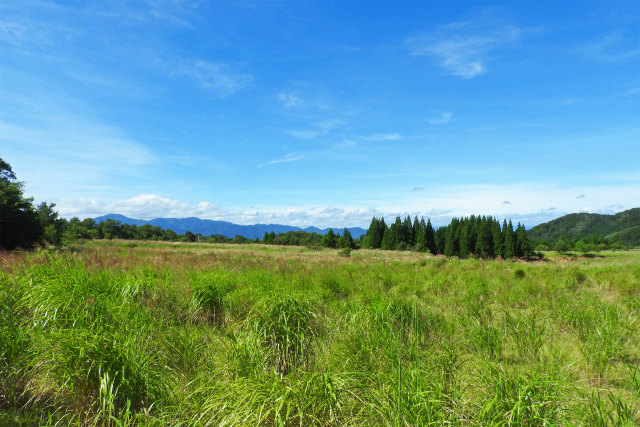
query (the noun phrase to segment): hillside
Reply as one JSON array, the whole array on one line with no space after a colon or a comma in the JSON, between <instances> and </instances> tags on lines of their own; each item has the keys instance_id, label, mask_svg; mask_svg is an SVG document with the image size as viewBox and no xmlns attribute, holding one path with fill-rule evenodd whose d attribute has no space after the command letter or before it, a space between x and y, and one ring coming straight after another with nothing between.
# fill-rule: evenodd
<instances>
[{"instance_id":1,"label":"hillside","mask_svg":"<svg viewBox=\"0 0 640 427\"><path fill-rule=\"evenodd\" d=\"M612 241L618 241L633 245L640 245L640 208L634 208L612 215L585 213L577 213L569 214L548 222L535 226L526 232L531 239L545 241L554 241L562 236L582 238L591 235L603 236Z\"/></svg>"},{"instance_id":2,"label":"hillside","mask_svg":"<svg viewBox=\"0 0 640 427\"><path fill-rule=\"evenodd\" d=\"M111 219L116 220L124 224L128 224L140 226L146 224L160 227L164 229L170 229L181 235L188 231L208 236L217 234L232 238L239 235L252 239L263 237L265 232L285 233L289 231L297 231L314 232L320 234L326 234L330 228L322 229L311 227L304 228L277 224L238 225L230 222L209 220L192 217L190 218L157 218L149 220L136 219L117 214L110 214L94 218L97 223ZM348 228L353 238L357 238L366 233L366 230L359 227ZM333 228L336 233L342 233L342 229L338 228Z\"/></svg>"}]
</instances>

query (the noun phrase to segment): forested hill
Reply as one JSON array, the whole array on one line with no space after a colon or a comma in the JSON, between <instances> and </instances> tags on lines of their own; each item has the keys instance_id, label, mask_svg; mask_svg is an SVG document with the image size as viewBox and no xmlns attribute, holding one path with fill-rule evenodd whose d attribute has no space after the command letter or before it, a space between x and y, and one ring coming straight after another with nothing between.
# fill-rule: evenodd
<instances>
[{"instance_id":1,"label":"forested hill","mask_svg":"<svg viewBox=\"0 0 640 427\"><path fill-rule=\"evenodd\" d=\"M317 233L323 235L327 233L329 229L321 229L314 227L302 228L277 224L268 224L240 225L224 221L218 221L195 218L158 218L150 220L135 219L117 214L110 214L100 217L94 218L97 223L111 219L127 224L140 226L147 224L160 227L164 229L171 229L177 233L182 234L188 231L195 233L199 233L206 236L213 235L222 235L233 238L237 235L243 236L250 239L262 238L266 232L285 233L291 231L301 231ZM357 239L367 231L358 227L348 228L353 238ZM333 231L341 231L342 229L337 228Z\"/></svg>"},{"instance_id":2,"label":"forested hill","mask_svg":"<svg viewBox=\"0 0 640 427\"><path fill-rule=\"evenodd\" d=\"M584 238L588 236L602 236L608 240L617 241L632 245L640 245L640 208L633 208L613 215L584 213L573 213L539 225L527 230L528 237L535 240L552 242L561 237L569 237Z\"/></svg>"}]
</instances>

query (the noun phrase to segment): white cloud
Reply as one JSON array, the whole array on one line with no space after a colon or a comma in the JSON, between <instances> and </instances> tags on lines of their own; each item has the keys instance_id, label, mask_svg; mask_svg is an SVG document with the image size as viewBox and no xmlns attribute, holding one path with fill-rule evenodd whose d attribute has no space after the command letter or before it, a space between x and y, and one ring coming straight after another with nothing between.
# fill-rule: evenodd
<instances>
[{"instance_id":1,"label":"white cloud","mask_svg":"<svg viewBox=\"0 0 640 427\"><path fill-rule=\"evenodd\" d=\"M62 200L57 204L57 208L62 215L67 216L92 217L99 216L109 213L116 213L138 219L151 219L161 217L187 217L216 218L221 212L220 208L209 202L203 202L192 204L151 194L142 194L131 198L109 202L81 198L81 199Z\"/></svg>"},{"instance_id":2,"label":"white cloud","mask_svg":"<svg viewBox=\"0 0 640 427\"><path fill-rule=\"evenodd\" d=\"M429 123L433 125L443 124L451 121L454 115L450 112L444 112L437 118L433 118L429 120Z\"/></svg>"},{"instance_id":3,"label":"white cloud","mask_svg":"<svg viewBox=\"0 0 640 427\"><path fill-rule=\"evenodd\" d=\"M291 108L301 106L303 103L302 99L296 95L292 93L278 93L278 99L282 105L286 108Z\"/></svg>"},{"instance_id":4,"label":"white cloud","mask_svg":"<svg viewBox=\"0 0 640 427\"><path fill-rule=\"evenodd\" d=\"M207 61L196 61L194 64L181 66L174 70L174 74L183 75L190 77L205 89L210 90L223 97L231 95L245 88L253 82L253 75L245 73L238 73L231 70L229 65L221 63L215 63Z\"/></svg>"},{"instance_id":5,"label":"white cloud","mask_svg":"<svg viewBox=\"0 0 640 427\"><path fill-rule=\"evenodd\" d=\"M223 220L245 225L261 223L275 223L303 227L314 226L322 228L329 227L340 228L348 226L367 226L373 216L382 216L383 212L373 209L367 209L351 207L342 208L331 206L291 207L266 206L246 208L235 208L223 209L213 203L205 201L197 203L190 203L150 194L143 194L131 198L109 202L91 199L70 199L59 201L56 207L61 215L69 218L75 216L82 218L95 217L111 213L118 213L133 218L148 220L161 217L174 218L196 217L204 219Z\"/></svg>"},{"instance_id":6,"label":"white cloud","mask_svg":"<svg viewBox=\"0 0 640 427\"><path fill-rule=\"evenodd\" d=\"M143 144L132 139L115 128L103 124L97 121L58 111L49 111L44 117L24 125L0 120L0 145L4 147L2 153L19 172L19 178L27 182L29 193L38 199L45 198L49 200L63 194L109 191L116 181L134 180L158 162L158 158Z\"/></svg>"},{"instance_id":7,"label":"white cloud","mask_svg":"<svg viewBox=\"0 0 640 427\"><path fill-rule=\"evenodd\" d=\"M440 66L447 70L450 74L464 78L473 78L487 71L486 63L490 60L490 55L500 48L511 45L519 39L522 31L513 27L505 27L497 29L485 30L478 29L467 23L455 23L440 27L436 32L418 35L408 38L405 43L412 55L417 56L432 56L438 59Z\"/></svg>"},{"instance_id":8,"label":"white cloud","mask_svg":"<svg viewBox=\"0 0 640 427\"><path fill-rule=\"evenodd\" d=\"M242 207L221 207L209 201L191 203L152 194L143 194L123 200L107 201L84 199L53 200L63 216L93 217L109 213L118 213L135 218L149 219L159 217L197 217L205 219L223 220L241 224L275 223L305 227L309 226L341 228L347 226L368 227L372 216L384 217L387 222L394 220L396 216L429 217L434 225L447 225L452 218L472 215L491 215L501 220L505 218L522 223L529 227L545 222L571 212L613 213L636 206L640 196L640 185L583 187L578 189L589 193L590 207L585 207L582 200L575 200L575 189L555 189L552 185L524 184L513 184L502 186L479 185L455 186L444 188L429 188L424 197L417 197L421 193L408 195L402 200L398 198L383 203L374 201L368 206L323 206L313 205L291 206L277 206L269 205Z\"/></svg>"},{"instance_id":9,"label":"white cloud","mask_svg":"<svg viewBox=\"0 0 640 427\"><path fill-rule=\"evenodd\" d=\"M401 134L397 133L377 133L370 135L361 137L362 140L369 141L398 141L402 139L403 138Z\"/></svg>"},{"instance_id":10,"label":"white cloud","mask_svg":"<svg viewBox=\"0 0 640 427\"><path fill-rule=\"evenodd\" d=\"M637 44L637 39L631 39L628 43L620 32L614 32L603 36L599 39L583 46L578 50L587 58L602 62L615 62L622 61L640 55L640 49Z\"/></svg>"},{"instance_id":11,"label":"white cloud","mask_svg":"<svg viewBox=\"0 0 640 427\"><path fill-rule=\"evenodd\" d=\"M304 158L304 154L296 154L290 153L285 156L285 157L268 161L260 164L259 166L273 165L274 164L285 163L292 162L300 160Z\"/></svg>"},{"instance_id":12,"label":"white cloud","mask_svg":"<svg viewBox=\"0 0 640 427\"><path fill-rule=\"evenodd\" d=\"M316 130L308 129L306 130L287 130L286 133L296 138L301 139L313 139L326 134L327 133L320 130Z\"/></svg>"},{"instance_id":13,"label":"white cloud","mask_svg":"<svg viewBox=\"0 0 640 427\"><path fill-rule=\"evenodd\" d=\"M357 145L357 144L354 140L348 140L348 139L341 142L333 144L332 147L334 149L343 149L353 147Z\"/></svg>"},{"instance_id":14,"label":"white cloud","mask_svg":"<svg viewBox=\"0 0 640 427\"><path fill-rule=\"evenodd\" d=\"M336 128L345 124L346 122L340 119L330 119L326 120L313 123L313 129L292 130L288 130L285 132L296 138L303 139L314 139L319 137L328 135L332 131Z\"/></svg>"}]
</instances>

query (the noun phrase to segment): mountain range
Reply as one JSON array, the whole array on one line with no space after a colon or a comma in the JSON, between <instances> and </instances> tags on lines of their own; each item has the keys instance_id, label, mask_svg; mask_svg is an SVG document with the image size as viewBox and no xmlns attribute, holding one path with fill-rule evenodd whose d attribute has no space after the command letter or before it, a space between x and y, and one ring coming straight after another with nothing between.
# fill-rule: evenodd
<instances>
[{"instance_id":1,"label":"mountain range","mask_svg":"<svg viewBox=\"0 0 640 427\"><path fill-rule=\"evenodd\" d=\"M601 236L610 241L624 243L633 246L640 246L640 208L633 208L612 215L588 213L577 213L569 214L548 222L533 227L527 231L528 237L535 240L552 242L563 236L582 238L591 235Z\"/></svg>"},{"instance_id":2,"label":"mountain range","mask_svg":"<svg viewBox=\"0 0 640 427\"><path fill-rule=\"evenodd\" d=\"M130 218L119 214L109 214L94 218L97 223L111 219L126 224L139 226L147 224L160 227L164 229L170 229L179 234L183 234L188 231L195 233L199 233L206 236L215 235L222 235L232 238L238 235L252 239L264 237L265 232L285 233L289 231L301 231L325 234L329 231L329 228L321 229L314 227L301 228L299 227L276 224L266 224L240 225L229 222L203 219L194 217L186 218L158 218L147 220ZM366 230L359 227L353 227L348 229L354 239L366 234ZM343 229L339 228L332 229L337 233L342 234Z\"/></svg>"}]
</instances>

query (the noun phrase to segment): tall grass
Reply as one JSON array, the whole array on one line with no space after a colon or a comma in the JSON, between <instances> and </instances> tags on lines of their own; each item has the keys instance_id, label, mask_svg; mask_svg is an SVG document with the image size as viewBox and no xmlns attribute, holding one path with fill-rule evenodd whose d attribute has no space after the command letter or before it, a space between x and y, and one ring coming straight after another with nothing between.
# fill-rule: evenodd
<instances>
[{"instance_id":1,"label":"tall grass","mask_svg":"<svg viewBox=\"0 0 640 427\"><path fill-rule=\"evenodd\" d=\"M4 258L0 282L0 425L394 425L630 425L640 422L640 327L640 262L639 252L604 253L604 258L566 260L552 257L550 261L530 263L447 259L412 253L359 250L344 258L332 250L269 246L163 244L143 242L128 247L116 242L91 242L71 252L43 252Z\"/></svg>"}]
</instances>

